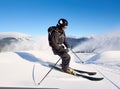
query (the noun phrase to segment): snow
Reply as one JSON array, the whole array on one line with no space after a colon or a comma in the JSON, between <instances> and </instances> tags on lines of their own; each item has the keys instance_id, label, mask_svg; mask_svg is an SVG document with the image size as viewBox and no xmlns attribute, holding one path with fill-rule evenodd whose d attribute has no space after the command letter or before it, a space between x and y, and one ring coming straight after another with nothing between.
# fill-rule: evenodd
<instances>
[{"instance_id":1,"label":"snow","mask_svg":"<svg viewBox=\"0 0 120 89\"><path fill-rule=\"evenodd\" d=\"M90 71L94 71L98 74L93 76L99 77L103 77L105 78L101 81L92 81L85 79L81 77L76 77L65 73L59 72L61 71L52 70L44 80L38 87L35 83L37 83L41 81L41 80L50 69L47 65L50 63L55 63L59 58L59 57L53 54L50 47L44 47L43 44L45 45L48 43L45 41L42 43L37 45L36 43L36 48L39 45L45 48L41 48L39 47L40 50L36 49L32 50L24 51L4 52L1 52L0 55L0 87L21 87L40 88L50 88L69 89L120 89L120 51L118 50L105 51L97 54L95 53L76 53L84 62L85 60L85 64L81 64L79 59L70 51L69 53L71 56L71 58L70 67L82 70ZM43 37L42 39L47 39ZM60 61L58 64L59 64L62 62ZM37 43L39 43L38 40Z\"/></svg>"},{"instance_id":2,"label":"snow","mask_svg":"<svg viewBox=\"0 0 120 89\"><path fill-rule=\"evenodd\" d=\"M35 82L38 83L50 69L47 65L48 61L50 63L55 63L58 59L59 58L58 56L54 56L51 52L45 51L25 51L23 52L6 52L0 53L0 72L1 70L0 79L0 86L3 87L16 87L48 87L52 88L69 89L78 89L82 88L87 89L109 89L118 89L117 87L110 82L105 78L104 80L95 82L79 77L80 78L70 75L54 70L53 69L50 73L41 84L40 86L35 86L34 82L33 81L33 66L35 65L34 75L35 77ZM73 60L72 59L70 66L78 69L92 71L96 71L98 74L96 76L100 77L104 76L98 72L98 70L101 72L108 78L113 82L119 87L120 87L120 82L119 84L120 76L119 78L120 72L119 70L119 72L110 68L103 66L105 65L93 64L81 64L77 63ZM119 58L120 60L120 55L120 51L109 51L111 52L106 52L101 54L100 56L96 55L98 59L97 62L101 62L102 60L102 58L108 59L110 58L108 54L110 53L113 54L112 59L108 61L111 61L115 59L120 62L118 59ZM47 57L44 55L48 54ZM73 56L72 52L71 55ZM115 55L117 56L114 56Z\"/></svg>"}]
</instances>

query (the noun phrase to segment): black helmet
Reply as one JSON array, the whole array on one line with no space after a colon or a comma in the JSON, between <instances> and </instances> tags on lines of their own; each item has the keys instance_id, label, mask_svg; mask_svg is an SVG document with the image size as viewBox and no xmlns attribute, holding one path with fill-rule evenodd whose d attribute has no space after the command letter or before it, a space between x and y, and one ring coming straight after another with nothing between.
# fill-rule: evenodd
<instances>
[{"instance_id":1,"label":"black helmet","mask_svg":"<svg viewBox=\"0 0 120 89\"><path fill-rule=\"evenodd\" d=\"M62 27L67 26L68 26L68 21L66 19L62 18L58 20L58 25Z\"/></svg>"}]
</instances>

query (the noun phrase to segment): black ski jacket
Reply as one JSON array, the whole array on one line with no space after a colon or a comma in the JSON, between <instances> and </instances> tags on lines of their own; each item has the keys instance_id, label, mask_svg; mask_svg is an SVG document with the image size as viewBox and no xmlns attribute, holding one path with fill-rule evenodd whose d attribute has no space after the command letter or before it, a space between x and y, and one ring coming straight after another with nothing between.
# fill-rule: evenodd
<instances>
[{"instance_id":1,"label":"black ski jacket","mask_svg":"<svg viewBox=\"0 0 120 89\"><path fill-rule=\"evenodd\" d=\"M66 50L63 45L63 44L67 47L65 48L69 48L69 45L66 39L66 37L65 33L60 27L56 26L56 29L53 31L51 39L51 46L54 53L54 54L58 54L64 52L62 53L66 52Z\"/></svg>"}]
</instances>

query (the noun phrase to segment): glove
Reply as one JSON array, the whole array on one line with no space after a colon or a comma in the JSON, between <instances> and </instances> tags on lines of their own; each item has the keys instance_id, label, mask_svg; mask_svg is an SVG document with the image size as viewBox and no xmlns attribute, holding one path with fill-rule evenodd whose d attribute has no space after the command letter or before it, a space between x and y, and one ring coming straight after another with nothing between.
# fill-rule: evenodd
<instances>
[{"instance_id":1,"label":"glove","mask_svg":"<svg viewBox=\"0 0 120 89\"><path fill-rule=\"evenodd\" d=\"M68 47L66 50L65 48L65 52L68 53L69 51Z\"/></svg>"},{"instance_id":2,"label":"glove","mask_svg":"<svg viewBox=\"0 0 120 89\"><path fill-rule=\"evenodd\" d=\"M68 53L70 49L70 48L63 49L65 48L61 47L60 46L59 52L64 52Z\"/></svg>"}]
</instances>

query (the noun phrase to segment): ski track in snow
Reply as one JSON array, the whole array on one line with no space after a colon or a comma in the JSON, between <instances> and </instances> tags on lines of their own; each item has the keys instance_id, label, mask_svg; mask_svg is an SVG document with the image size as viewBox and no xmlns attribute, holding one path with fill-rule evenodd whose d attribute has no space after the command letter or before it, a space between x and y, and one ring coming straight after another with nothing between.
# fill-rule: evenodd
<instances>
[{"instance_id":1,"label":"ski track in snow","mask_svg":"<svg viewBox=\"0 0 120 89\"><path fill-rule=\"evenodd\" d=\"M115 81L108 77L108 75L107 75L103 72L100 71L104 70L105 72L114 73L112 71L108 71L105 67L104 69L103 66L100 66L95 64L94 63L93 68L97 70L97 72L101 74L106 80L109 80L107 81L114 85L117 89L120 89L119 85L116 84ZM117 75L119 75L118 73ZM115 72L115 74L116 74L116 73Z\"/></svg>"}]
</instances>

